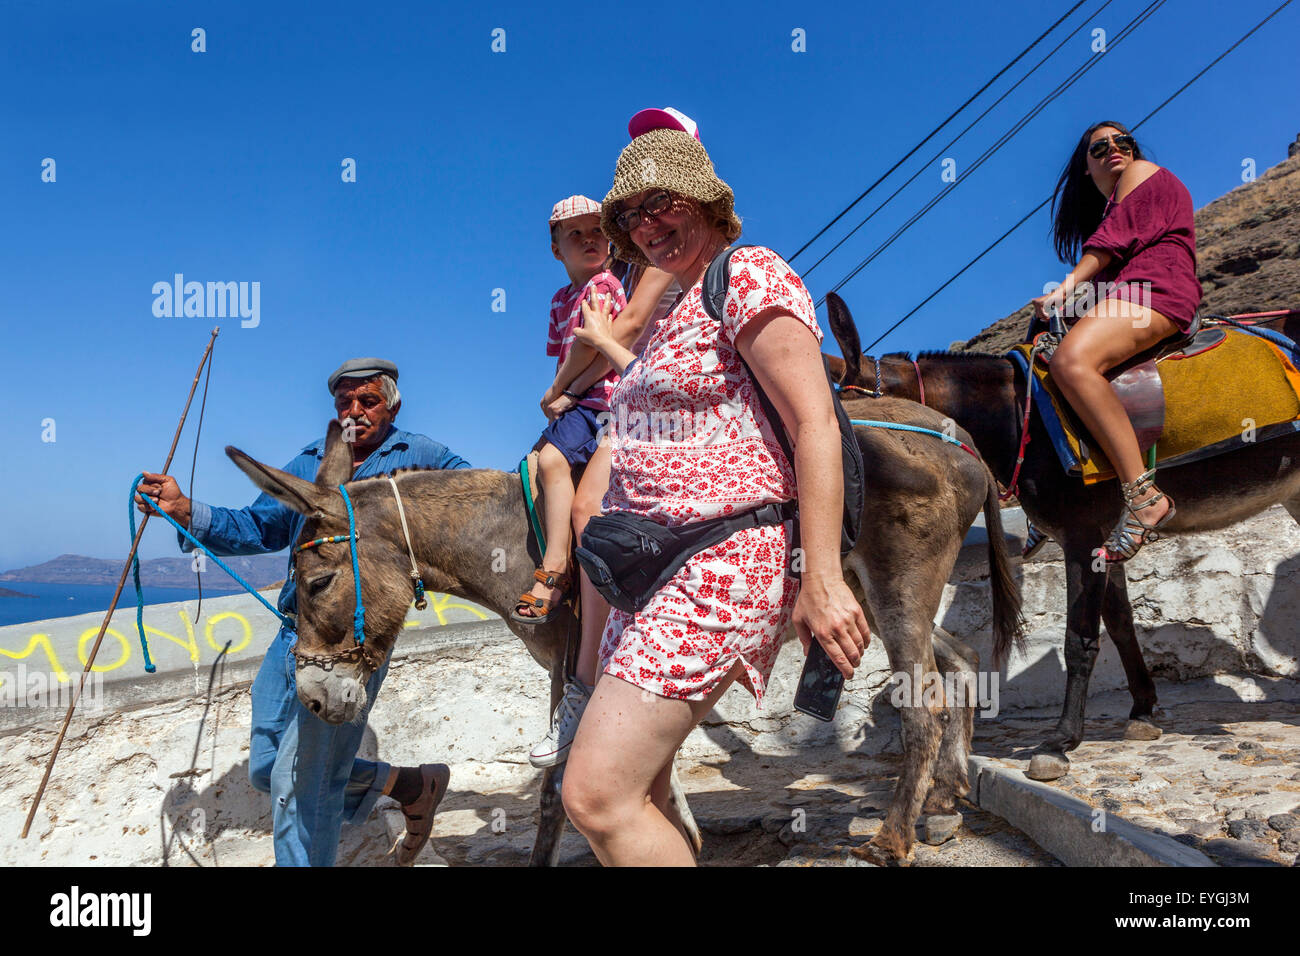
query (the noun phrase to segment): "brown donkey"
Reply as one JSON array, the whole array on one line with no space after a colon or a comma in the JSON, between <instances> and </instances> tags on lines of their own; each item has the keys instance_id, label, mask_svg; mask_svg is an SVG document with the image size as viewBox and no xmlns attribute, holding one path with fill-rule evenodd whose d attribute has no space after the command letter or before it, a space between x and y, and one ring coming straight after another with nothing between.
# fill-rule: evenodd
<instances>
[{"instance_id":1,"label":"brown donkey","mask_svg":"<svg viewBox=\"0 0 1300 956\"><path fill-rule=\"evenodd\" d=\"M956 674L944 685L974 687L978 660L972 650L949 635L930 632L940 597L967 530L982 507L987 519L992 567L995 639L1009 640L1020 632L1019 598L1004 547L994 479L980 460L931 436L857 428L866 463L867 501L859 547L845 559L846 578L863 604L874 633L883 638L895 674ZM300 541L349 533L345 503L337 485L345 484L354 509L366 639L359 649L353 635L355 588L347 539L299 552L295 570L298 583L297 691L303 704L327 722L351 721L365 703L365 681L394 645L412 599L410 562L392 485L384 477L351 481L351 459L337 423L331 423L321 468L313 484L262 464L230 446L226 452L260 489L307 516ZM508 616L538 560L518 475L494 470L408 471L396 473L418 569L427 588L474 600L502 616L552 678L552 706L563 689L568 613L542 627L510 623ZM947 813L968 789L966 763L975 705L973 698L922 705L919 692L916 706L901 707L905 764L884 826L863 854L880 863L898 863L907 858L920 812ZM555 863L564 822L559 793L563 766L546 770L542 783L541 819L531 861L535 866ZM939 429L942 417L909 401L870 402L870 414ZM698 832L678 786L672 804L699 847ZM868 408L848 403L851 416Z\"/></svg>"}]
</instances>

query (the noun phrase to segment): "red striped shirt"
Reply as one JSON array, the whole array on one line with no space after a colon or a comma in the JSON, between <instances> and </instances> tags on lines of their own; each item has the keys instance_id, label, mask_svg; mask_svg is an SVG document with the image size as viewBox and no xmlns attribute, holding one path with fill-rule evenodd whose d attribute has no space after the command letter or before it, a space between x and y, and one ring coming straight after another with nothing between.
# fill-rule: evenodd
<instances>
[{"instance_id":1,"label":"red striped shirt","mask_svg":"<svg viewBox=\"0 0 1300 956\"><path fill-rule=\"evenodd\" d=\"M557 369L562 366L572 347L574 340L574 330L583 324L581 304L593 289L599 295L613 296L612 316L616 319L626 305L624 290L619 280L607 270L594 275L580 290L569 284L557 291L551 302L546 354L557 357ZM595 383L579 403L596 411L607 411L609 396L618 380L618 375L612 370L604 378Z\"/></svg>"}]
</instances>

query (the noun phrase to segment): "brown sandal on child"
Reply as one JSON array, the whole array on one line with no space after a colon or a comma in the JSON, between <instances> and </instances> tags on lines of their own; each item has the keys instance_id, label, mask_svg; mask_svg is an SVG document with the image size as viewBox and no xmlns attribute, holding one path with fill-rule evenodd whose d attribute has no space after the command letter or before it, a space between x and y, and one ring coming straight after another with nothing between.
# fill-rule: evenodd
<instances>
[{"instance_id":1,"label":"brown sandal on child","mask_svg":"<svg viewBox=\"0 0 1300 956\"><path fill-rule=\"evenodd\" d=\"M528 625L546 624L557 613L559 605L563 602L563 597L556 601L537 597L527 592L521 596L514 609L509 615L512 620ZM562 594L567 594L571 584L570 574L563 572L548 571L542 568L536 568L533 574L534 579L549 588L561 590ZM537 613L525 615L519 612L526 608L531 608Z\"/></svg>"}]
</instances>

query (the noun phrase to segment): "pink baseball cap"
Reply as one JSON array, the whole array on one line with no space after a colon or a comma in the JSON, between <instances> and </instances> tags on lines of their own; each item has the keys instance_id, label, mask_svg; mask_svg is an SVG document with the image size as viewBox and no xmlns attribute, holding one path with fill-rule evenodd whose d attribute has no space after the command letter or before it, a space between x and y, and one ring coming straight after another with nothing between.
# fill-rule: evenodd
<instances>
[{"instance_id":1,"label":"pink baseball cap","mask_svg":"<svg viewBox=\"0 0 1300 956\"><path fill-rule=\"evenodd\" d=\"M553 224L565 220L589 214L599 215L601 211L601 204L583 195L573 195L557 203L553 207L549 223Z\"/></svg>"},{"instance_id":2,"label":"pink baseball cap","mask_svg":"<svg viewBox=\"0 0 1300 956\"><path fill-rule=\"evenodd\" d=\"M690 117L671 107L660 109L650 108L638 112L629 120L628 131L633 139L647 132L658 129L675 129L691 134L698 142L700 138L697 124Z\"/></svg>"}]
</instances>

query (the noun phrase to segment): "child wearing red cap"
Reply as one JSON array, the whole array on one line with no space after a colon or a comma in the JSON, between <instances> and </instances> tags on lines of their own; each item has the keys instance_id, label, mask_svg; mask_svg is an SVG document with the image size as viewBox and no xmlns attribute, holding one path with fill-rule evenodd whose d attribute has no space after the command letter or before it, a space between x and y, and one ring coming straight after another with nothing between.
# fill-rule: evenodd
<instances>
[{"instance_id":1,"label":"child wearing red cap","mask_svg":"<svg viewBox=\"0 0 1300 956\"><path fill-rule=\"evenodd\" d=\"M570 281L552 298L546 352L557 359L556 377L541 405L551 420L542 434L538 475L544 492L543 523L547 545L531 592L522 595L510 617L523 624L538 624L550 620L570 586L569 557L571 542L570 514L575 493L571 468L585 465L598 446L602 412L608 412L608 395L618 377L610 370L594 379L583 374L594 364L593 353L585 347L574 352L574 329L582 324L581 302L611 302L616 317L626 305L622 284L608 271L609 245L600 228L600 204L578 194L555 204L549 221L553 256L564 265ZM564 395L575 404L558 414L553 406Z\"/></svg>"},{"instance_id":2,"label":"child wearing red cap","mask_svg":"<svg viewBox=\"0 0 1300 956\"><path fill-rule=\"evenodd\" d=\"M549 734L530 751L529 762L538 768L552 767L566 760L579 723L598 677L598 652L610 606L583 574L579 574L583 614L574 674L566 682L563 695L554 712ZM614 334L623 346L639 355L660 319L670 311L682 291L671 275L652 266L621 263L628 270L621 274L629 294ZM541 403L549 418L562 411L597 378L609 383L609 392L618 378L605 358L581 342L569 353L573 366L590 361L576 383L561 370ZM571 501L573 533L580 536L589 518L602 512L602 501L609 486L611 463L609 442L602 443L592 455ZM679 129L699 140L698 126L692 119L674 108L640 110L629 122L628 133L633 138L653 128ZM573 197L557 205L551 219L554 242L556 217L601 211L599 204L581 197ZM587 302L585 307L600 312L599 303ZM578 309L583 307L584 297L577 296ZM584 324L575 320L572 329Z\"/></svg>"},{"instance_id":3,"label":"child wearing red cap","mask_svg":"<svg viewBox=\"0 0 1300 956\"><path fill-rule=\"evenodd\" d=\"M610 459L608 446L599 442L603 417L609 412L608 395L619 379L606 359L593 349L575 341L574 330L583 324L583 308L599 310L604 295L618 317L618 334L628 347L638 352L659 317L667 312L677 291L669 275L653 268L633 267L623 278L637 291L626 298L620 280L608 270L608 243L600 229L599 204L580 195L555 204L550 221L553 256L564 264L571 281L553 297L547 352L557 357L556 377L540 403L550 422L541 439L539 470L545 494L543 517L547 544L532 593L522 596L511 618L526 624L549 618L573 579L567 569L571 535L580 535L590 517L598 513L609 482ZM583 611L583 639L575 670L552 720L549 734L530 752L530 761L537 767L550 767L565 760L577 721L596 680L596 652L609 605L579 572ZM585 464L577 489L573 487L572 466Z\"/></svg>"}]
</instances>

